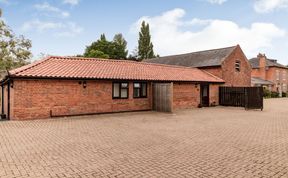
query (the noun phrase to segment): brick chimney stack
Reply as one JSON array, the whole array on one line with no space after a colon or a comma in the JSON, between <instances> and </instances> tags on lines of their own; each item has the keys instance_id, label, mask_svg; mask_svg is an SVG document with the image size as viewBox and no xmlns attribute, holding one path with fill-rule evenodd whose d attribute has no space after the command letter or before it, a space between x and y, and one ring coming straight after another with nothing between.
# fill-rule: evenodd
<instances>
[{"instance_id":1,"label":"brick chimney stack","mask_svg":"<svg viewBox=\"0 0 288 178\"><path fill-rule=\"evenodd\" d=\"M260 77L265 80L266 80L266 59L267 59L265 54L263 54L259 53L257 57L259 61L259 69Z\"/></svg>"}]
</instances>

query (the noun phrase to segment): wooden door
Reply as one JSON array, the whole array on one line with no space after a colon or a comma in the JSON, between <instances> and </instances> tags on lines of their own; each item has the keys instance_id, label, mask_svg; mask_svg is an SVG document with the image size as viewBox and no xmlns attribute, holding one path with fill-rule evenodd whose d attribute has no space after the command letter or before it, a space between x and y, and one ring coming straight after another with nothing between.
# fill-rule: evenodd
<instances>
[{"instance_id":1,"label":"wooden door","mask_svg":"<svg viewBox=\"0 0 288 178\"><path fill-rule=\"evenodd\" d=\"M209 84L201 84L200 95L201 101L201 105L204 107L208 107L209 105Z\"/></svg>"}]
</instances>

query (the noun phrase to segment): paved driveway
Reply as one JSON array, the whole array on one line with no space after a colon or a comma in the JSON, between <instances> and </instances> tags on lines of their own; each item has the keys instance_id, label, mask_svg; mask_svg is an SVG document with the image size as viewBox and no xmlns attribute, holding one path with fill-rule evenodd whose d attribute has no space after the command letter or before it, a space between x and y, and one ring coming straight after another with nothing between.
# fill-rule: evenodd
<instances>
[{"instance_id":1,"label":"paved driveway","mask_svg":"<svg viewBox=\"0 0 288 178\"><path fill-rule=\"evenodd\" d=\"M288 99L273 99L265 101L265 111L246 111L240 108L227 108L221 107L198 109L179 111L174 114L170 114L151 112L142 112L92 116L18 122L12 121L0 122L0 177L288 177Z\"/></svg>"}]
</instances>

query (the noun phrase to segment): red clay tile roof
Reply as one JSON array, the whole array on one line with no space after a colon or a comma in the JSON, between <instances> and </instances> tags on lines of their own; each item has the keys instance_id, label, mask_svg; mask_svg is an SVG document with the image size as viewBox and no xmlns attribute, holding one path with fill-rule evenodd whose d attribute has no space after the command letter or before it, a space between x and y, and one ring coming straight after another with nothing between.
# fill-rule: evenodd
<instances>
[{"instance_id":1,"label":"red clay tile roof","mask_svg":"<svg viewBox=\"0 0 288 178\"><path fill-rule=\"evenodd\" d=\"M158 64L154 64L142 62L138 62L123 60L110 60L89 58L67 57L50 56L44 59L22 67L9 71L10 77L45 78L53 78L98 79L134 80L163 81L185 81L220 82L224 82L223 80L211 74L196 68L182 67Z\"/></svg>"}]
</instances>

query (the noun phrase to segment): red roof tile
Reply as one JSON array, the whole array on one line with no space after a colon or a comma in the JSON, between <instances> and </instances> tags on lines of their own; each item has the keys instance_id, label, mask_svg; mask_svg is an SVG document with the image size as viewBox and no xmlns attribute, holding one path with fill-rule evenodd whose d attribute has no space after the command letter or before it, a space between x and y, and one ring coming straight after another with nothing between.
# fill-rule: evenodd
<instances>
[{"instance_id":1,"label":"red roof tile","mask_svg":"<svg viewBox=\"0 0 288 178\"><path fill-rule=\"evenodd\" d=\"M142 62L138 62L123 60L112 60L88 58L68 57L63 57L51 56L41 60L33 63L10 71L10 77L26 77L30 78L34 77L39 78L60 78L95 79L139 80L160 81L185 81L220 82L224 82L223 80L211 74L196 68L182 67L158 64L154 64Z\"/></svg>"}]
</instances>

